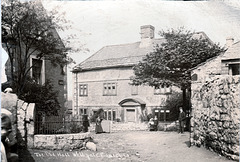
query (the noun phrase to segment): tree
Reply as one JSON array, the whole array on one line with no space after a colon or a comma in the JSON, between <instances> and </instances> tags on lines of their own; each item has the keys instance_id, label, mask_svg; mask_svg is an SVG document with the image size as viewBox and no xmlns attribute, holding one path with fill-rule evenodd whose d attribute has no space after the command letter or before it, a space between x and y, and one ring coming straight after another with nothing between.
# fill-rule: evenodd
<instances>
[{"instance_id":1,"label":"tree","mask_svg":"<svg viewBox=\"0 0 240 162\"><path fill-rule=\"evenodd\" d=\"M208 59L218 55L225 50L217 44L210 41L205 34L197 33L199 34L183 29L185 28L180 28L176 30L172 29L167 31L168 32L161 31L160 34L166 40L161 45L157 45L153 51L146 55L141 62L140 62L133 68L135 76L131 78L133 85L139 85L146 84L150 86L158 87L163 84L172 85L178 86L183 92L183 106L186 111L188 103L186 96L186 89L190 93L191 82L190 69L207 60Z\"/></svg>"},{"instance_id":2,"label":"tree","mask_svg":"<svg viewBox=\"0 0 240 162\"><path fill-rule=\"evenodd\" d=\"M68 25L64 26L58 24L67 24L68 21L65 19L63 14L60 14L55 10L47 13L40 2L36 1L29 1L21 2L18 0L3 0L1 8L2 10L2 41L3 45L8 53L11 66L11 83L15 85L14 90L18 96L21 96L31 69L33 68L34 64L30 67L29 60L30 56L35 55L38 60L44 59L45 60L50 60L53 65L63 67L72 60L68 56L68 52L72 50L71 48L65 46L56 31L62 31L68 28Z\"/></svg>"},{"instance_id":3,"label":"tree","mask_svg":"<svg viewBox=\"0 0 240 162\"><path fill-rule=\"evenodd\" d=\"M52 84L50 80L47 80L44 84L44 85L37 84L35 81L30 78L28 78L25 85L23 89L23 93L19 96L19 99L23 100L28 103L35 103L37 108L37 111L39 111L43 112L48 115L58 115L60 109L60 105L57 98L58 94L58 91L55 91Z\"/></svg>"}]
</instances>

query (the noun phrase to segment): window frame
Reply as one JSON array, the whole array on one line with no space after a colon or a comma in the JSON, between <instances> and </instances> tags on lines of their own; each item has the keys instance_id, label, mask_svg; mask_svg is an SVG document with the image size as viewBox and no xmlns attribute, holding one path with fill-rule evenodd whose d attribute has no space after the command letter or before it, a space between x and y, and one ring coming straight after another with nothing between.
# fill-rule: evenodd
<instances>
[{"instance_id":1,"label":"window frame","mask_svg":"<svg viewBox=\"0 0 240 162\"><path fill-rule=\"evenodd\" d=\"M79 96L81 97L88 96L88 84L79 84ZM84 88L81 88L82 87ZM82 92L82 93L81 94L81 92Z\"/></svg>"},{"instance_id":2,"label":"window frame","mask_svg":"<svg viewBox=\"0 0 240 162\"><path fill-rule=\"evenodd\" d=\"M103 96L117 96L117 83L115 82L111 82L107 83L103 83Z\"/></svg>"},{"instance_id":3,"label":"window frame","mask_svg":"<svg viewBox=\"0 0 240 162\"><path fill-rule=\"evenodd\" d=\"M154 95L169 94L173 93L172 92L172 86L168 85L170 86L166 85L160 85L160 87L154 87ZM166 90L169 88L169 91Z\"/></svg>"}]
</instances>

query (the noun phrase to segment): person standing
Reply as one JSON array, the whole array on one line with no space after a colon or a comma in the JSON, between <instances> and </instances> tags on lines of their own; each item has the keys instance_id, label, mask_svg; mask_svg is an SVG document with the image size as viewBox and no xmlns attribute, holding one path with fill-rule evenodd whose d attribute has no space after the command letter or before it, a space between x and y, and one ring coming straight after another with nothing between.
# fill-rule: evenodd
<instances>
[{"instance_id":1,"label":"person standing","mask_svg":"<svg viewBox=\"0 0 240 162\"><path fill-rule=\"evenodd\" d=\"M179 108L180 111L178 121L179 119L179 133L183 133L184 131L184 129L185 119L186 118L185 114L186 116L185 112L184 112L182 107Z\"/></svg>"},{"instance_id":2,"label":"person standing","mask_svg":"<svg viewBox=\"0 0 240 162\"><path fill-rule=\"evenodd\" d=\"M103 133L103 130L101 124L102 120L99 115L96 120L96 124L95 131L96 134Z\"/></svg>"}]
</instances>

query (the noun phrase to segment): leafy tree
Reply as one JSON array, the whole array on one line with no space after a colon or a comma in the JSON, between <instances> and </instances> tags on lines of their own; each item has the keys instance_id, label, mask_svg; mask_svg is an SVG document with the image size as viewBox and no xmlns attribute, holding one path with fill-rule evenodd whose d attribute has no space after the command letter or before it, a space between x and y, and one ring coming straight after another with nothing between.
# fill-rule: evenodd
<instances>
[{"instance_id":1,"label":"leafy tree","mask_svg":"<svg viewBox=\"0 0 240 162\"><path fill-rule=\"evenodd\" d=\"M150 86L158 87L163 84L179 86L183 92L183 106L186 111L188 103L186 96L186 90L190 91L191 78L190 73L190 69L207 60L208 59L218 55L225 50L217 44L210 41L207 36L202 33L198 34L184 29L185 28L180 28L176 30L172 29L167 31L168 32L161 31L160 34L166 40L161 45L157 45L153 51L146 55L147 56L133 68L135 76L131 78L133 85L139 85L146 84Z\"/></svg>"},{"instance_id":2,"label":"leafy tree","mask_svg":"<svg viewBox=\"0 0 240 162\"><path fill-rule=\"evenodd\" d=\"M57 98L58 96L58 91L55 91L50 81L48 79L44 84L44 85L37 84L33 79L29 78L28 78L25 85L23 89L23 91L19 97L22 100L29 103L35 103L37 108L37 111L41 111L48 115L58 115L58 113L60 109L60 105Z\"/></svg>"},{"instance_id":3,"label":"leafy tree","mask_svg":"<svg viewBox=\"0 0 240 162\"><path fill-rule=\"evenodd\" d=\"M2 14L2 19L1 23L2 27L2 42L4 47L8 53L11 66L11 83L16 83L14 90L18 96L22 95L30 71L34 65L30 66L29 60L30 56L35 55L37 59L50 60L54 66L59 66L62 68L68 63L72 61L68 56L68 52L74 49L66 46L60 38L56 31L63 31L71 27L67 25L63 25L69 22L64 18L64 14L58 13L58 11L53 9L51 12L46 12L42 5L39 1L29 1L21 2L18 0L2 0L1 4Z\"/></svg>"}]
</instances>

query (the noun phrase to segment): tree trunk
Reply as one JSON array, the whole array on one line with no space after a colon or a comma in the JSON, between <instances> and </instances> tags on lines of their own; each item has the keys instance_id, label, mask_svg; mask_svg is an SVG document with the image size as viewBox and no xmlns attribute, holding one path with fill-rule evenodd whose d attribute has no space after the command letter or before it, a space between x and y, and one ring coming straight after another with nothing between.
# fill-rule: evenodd
<instances>
[{"instance_id":1,"label":"tree trunk","mask_svg":"<svg viewBox=\"0 0 240 162\"><path fill-rule=\"evenodd\" d=\"M182 90L183 96L182 94L183 98L183 110L186 111L187 109L187 101L186 88L182 88Z\"/></svg>"}]
</instances>

